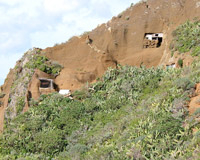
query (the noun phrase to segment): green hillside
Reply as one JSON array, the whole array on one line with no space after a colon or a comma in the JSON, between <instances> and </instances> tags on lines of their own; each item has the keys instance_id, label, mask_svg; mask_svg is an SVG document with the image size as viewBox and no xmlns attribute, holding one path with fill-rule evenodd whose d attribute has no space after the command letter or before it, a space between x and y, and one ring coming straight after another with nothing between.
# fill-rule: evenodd
<instances>
[{"instance_id":1,"label":"green hillside","mask_svg":"<svg viewBox=\"0 0 200 160\"><path fill-rule=\"evenodd\" d=\"M31 106L28 112L17 116L14 120L7 122L4 129L4 133L0 138L0 159L5 160L46 160L44 159L65 160L69 159L78 160L78 159L93 160L99 159L106 160L111 159L115 160L136 159L153 159L157 160L170 159L200 159L200 153L199 146L200 140L199 131L194 134L193 129L199 129L200 125L195 119L200 116L200 110L198 110L192 115L188 115L187 105L195 90L195 84L200 82L200 62L198 57L200 44L199 39L195 37L200 35L200 21L195 22L188 22L180 27L173 33L174 39L171 45L173 51L187 52L190 51L196 57L196 61L189 67L178 68L174 69L156 68L146 68L142 65L140 68L128 66L120 66L116 69L109 69L101 79L97 83L90 85L86 85L83 89L73 93L73 100L64 97L56 93L48 95L42 95L38 101L31 100ZM180 38L188 28L192 28L195 32L187 41L184 37ZM187 27L190 23L194 27ZM188 45L188 43L192 43L196 40L194 44Z\"/></svg>"}]
</instances>

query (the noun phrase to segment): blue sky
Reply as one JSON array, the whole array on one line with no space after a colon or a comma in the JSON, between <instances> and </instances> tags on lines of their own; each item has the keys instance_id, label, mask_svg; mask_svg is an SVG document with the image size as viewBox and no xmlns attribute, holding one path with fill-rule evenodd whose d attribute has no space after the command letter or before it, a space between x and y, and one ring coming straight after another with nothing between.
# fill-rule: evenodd
<instances>
[{"instance_id":1,"label":"blue sky","mask_svg":"<svg viewBox=\"0 0 200 160\"><path fill-rule=\"evenodd\" d=\"M13 68L17 60L29 49L33 47L45 48L53 45L57 43L65 42L71 37L75 35L80 35L85 31L89 31L95 28L99 24L104 23L130 6L131 3L136 3L140 0L0 0L0 85L3 84L5 78L8 73L10 68Z\"/></svg>"}]
</instances>

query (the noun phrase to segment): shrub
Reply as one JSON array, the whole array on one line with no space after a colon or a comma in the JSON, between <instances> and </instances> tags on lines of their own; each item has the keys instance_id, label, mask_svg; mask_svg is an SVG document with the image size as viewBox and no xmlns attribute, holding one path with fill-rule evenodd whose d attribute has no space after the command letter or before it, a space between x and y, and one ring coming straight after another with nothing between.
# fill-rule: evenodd
<instances>
[{"instance_id":1,"label":"shrub","mask_svg":"<svg viewBox=\"0 0 200 160\"><path fill-rule=\"evenodd\" d=\"M192 56L196 56L200 55L200 46L195 47L193 50L192 48L192 53L191 54Z\"/></svg>"},{"instance_id":2,"label":"shrub","mask_svg":"<svg viewBox=\"0 0 200 160\"><path fill-rule=\"evenodd\" d=\"M184 119L184 116L187 115L187 111L186 107L187 105L185 104L187 104L185 99L183 98L178 98L174 99L172 108L171 109L172 114L173 112L172 117L179 120Z\"/></svg>"},{"instance_id":3,"label":"shrub","mask_svg":"<svg viewBox=\"0 0 200 160\"><path fill-rule=\"evenodd\" d=\"M36 68L46 73L51 74L55 76L59 75L60 71L61 71L62 67L61 65L54 61L53 62L49 60L46 56L37 54L35 55L31 58L31 60L24 66L30 69L36 69Z\"/></svg>"},{"instance_id":4,"label":"shrub","mask_svg":"<svg viewBox=\"0 0 200 160\"><path fill-rule=\"evenodd\" d=\"M76 90L72 95L73 97L79 100L82 100L88 97L89 97L89 92L85 89L81 89L83 90Z\"/></svg>"},{"instance_id":5,"label":"shrub","mask_svg":"<svg viewBox=\"0 0 200 160\"><path fill-rule=\"evenodd\" d=\"M200 34L200 21L196 20L198 21L190 22L192 21L187 21L187 22L179 26L176 30L172 32L173 40L171 44L170 43L170 48L173 52L175 51L179 51L179 53L183 53L188 52L190 51L192 56L198 56L200 53L200 46L199 48L200 40L199 36Z\"/></svg>"},{"instance_id":6,"label":"shrub","mask_svg":"<svg viewBox=\"0 0 200 160\"><path fill-rule=\"evenodd\" d=\"M17 97L16 110L18 115L19 114L22 112L25 105L25 97L21 96L23 97Z\"/></svg>"},{"instance_id":7,"label":"shrub","mask_svg":"<svg viewBox=\"0 0 200 160\"><path fill-rule=\"evenodd\" d=\"M185 91L195 87L195 85L189 78L185 77L184 78L180 78L178 79L174 82L176 87L180 89L183 89Z\"/></svg>"},{"instance_id":8,"label":"shrub","mask_svg":"<svg viewBox=\"0 0 200 160\"><path fill-rule=\"evenodd\" d=\"M183 65L183 60L181 59L178 60L178 64L182 69Z\"/></svg>"}]
</instances>

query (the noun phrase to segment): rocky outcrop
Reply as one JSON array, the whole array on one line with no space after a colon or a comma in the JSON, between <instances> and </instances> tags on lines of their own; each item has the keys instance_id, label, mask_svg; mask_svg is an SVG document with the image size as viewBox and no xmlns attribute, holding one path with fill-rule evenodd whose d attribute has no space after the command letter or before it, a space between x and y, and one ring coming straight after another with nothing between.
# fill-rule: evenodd
<instances>
[{"instance_id":1,"label":"rocky outcrop","mask_svg":"<svg viewBox=\"0 0 200 160\"><path fill-rule=\"evenodd\" d=\"M27 111L29 107L29 103L31 99L36 100L39 98L42 93L41 94L40 87L40 80L38 79L42 78L51 79L53 80L55 77L39 70L37 68L34 72L33 76L32 76L26 91L25 98L25 105L23 109L23 112L26 112ZM55 90L50 90L46 89L47 94L48 93L55 92Z\"/></svg>"},{"instance_id":2,"label":"rocky outcrop","mask_svg":"<svg viewBox=\"0 0 200 160\"><path fill-rule=\"evenodd\" d=\"M26 52L22 58L18 61L17 62L15 68L10 70L10 71L6 79L4 84L1 88L1 92L5 95L0 99L2 106L1 104L0 111L0 131L4 130L3 129L3 124L5 118L6 120L7 121L15 117L19 114L21 114L23 110L25 105L27 105L27 98L28 88L35 70L26 66L27 64L31 59L33 55L38 54L38 51L40 51L40 49L34 48Z\"/></svg>"},{"instance_id":3,"label":"rocky outcrop","mask_svg":"<svg viewBox=\"0 0 200 160\"><path fill-rule=\"evenodd\" d=\"M66 43L53 47L48 48L43 51L49 59L55 60L64 66L64 68L59 76L55 80L60 88L73 90L81 87L85 82L94 82L97 77L101 77L108 67L114 67L117 65L115 64L140 66L142 64L148 67L162 65L166 65L172 63L177 63L179 58L172 58L170 49L169 48L172 38L171 32L176 29L177 26L188 20L192 20L200 15L200 11L198 5L199 0L150 0L146 1L142 1L123 12L116 17L114 17L108 22L99 26L91 32L78 37L74 37ZM163 40L160 47L148 48L143 48L146 33L163 33ZM188 57L183 57L185 63L191 63L187 61Z\"/></svg>"},{"instance_id":4,"label":"rocky outcrop","mask_svg":"<svg viewBox=\"0 0 200 160\"><path fill-rule=\"evenodd\" d=\"M10 91L7 96L9 97L8 101L8 105L4 106L6 107L5 116L6 119L12 119L17 116L16 115L21 113L23 109L22 106L25 102L25 99L28 86L31 78L34 72L34 70L30 69L29 68L25 66L30 60L31 57L35 54L37 54L37 49L32 49L34 50L30 50L24 54L24 56L17 62L15 67L13 70L13 82L9 84L10 90Z\"/></svg>"}]
</instances>

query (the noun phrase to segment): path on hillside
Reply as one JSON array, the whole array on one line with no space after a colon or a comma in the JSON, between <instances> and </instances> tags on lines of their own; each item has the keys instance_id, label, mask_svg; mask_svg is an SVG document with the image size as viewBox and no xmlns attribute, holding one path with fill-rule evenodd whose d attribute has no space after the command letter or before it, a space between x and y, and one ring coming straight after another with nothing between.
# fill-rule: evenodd
<instances>
[{"instance_id":1,"label":"path on hillside","mask_svg":"<svg viewBox=\"0 0 200 160\"><path fill-rule=\"evenodd\" d=\"M88 43L88 46L93 50L98 53L102 53L103 55L104 51L101 50L96 47L96 45L92 45Z\"/></svg>"}]
</instances>

